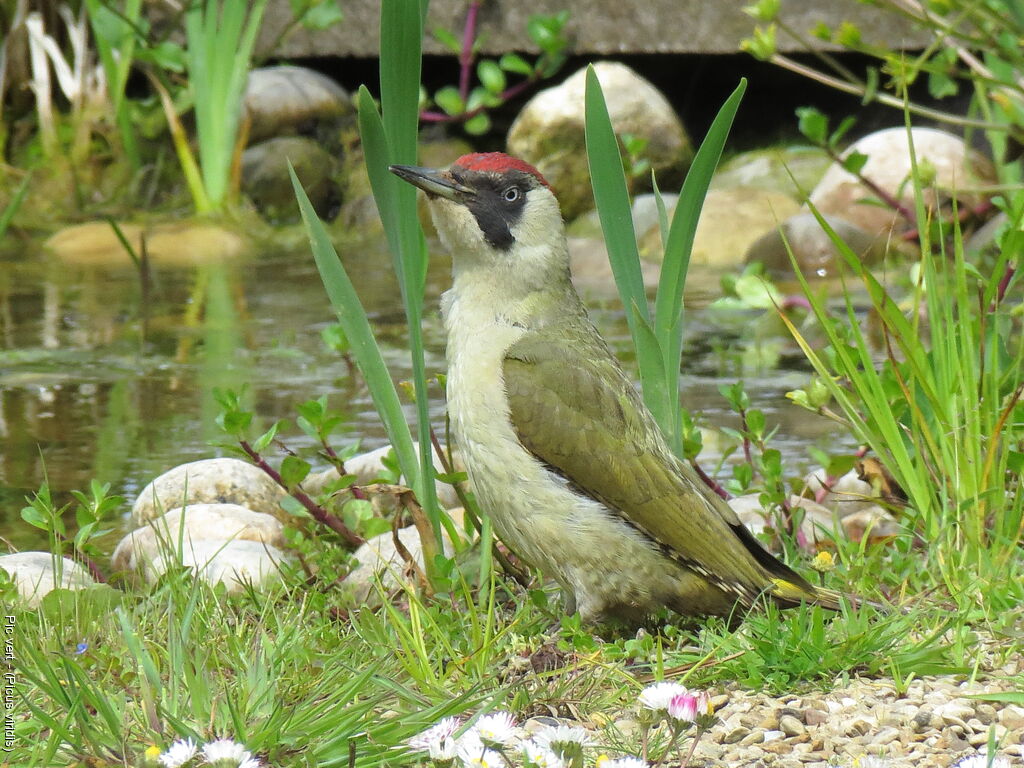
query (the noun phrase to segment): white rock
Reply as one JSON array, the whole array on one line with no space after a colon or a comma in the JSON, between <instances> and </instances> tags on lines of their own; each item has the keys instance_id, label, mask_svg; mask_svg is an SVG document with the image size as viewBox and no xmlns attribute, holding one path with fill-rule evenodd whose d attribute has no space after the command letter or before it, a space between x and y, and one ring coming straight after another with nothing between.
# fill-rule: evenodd
<instances>
[{"instance_id":1,"label":"white rock","mask_svg":"<svg viewBox=\"0 0 1024 768\"><path fill-rule=\"evenodd\" d=\"M793 509L800 508L805 512L801 525L801 531L808 540L812 541L832 534L835 529L833 514L826 508L812 500L796 496L789 496L789 502ZM760 494L754 493L729 499L728 504L736 513L744 525L755 535L764 532L766 525L764 511L759 500Z\"/></svg>"},{"instance_id":2,"label":"white rock","mask_svg":"<svg viewBox=\"0 0 1024 768\"><path fill-rule=\"evenodd\" d=\"M891 538L900 535L902 529L899 523L890 513L879 506L872 506L844 516L841 521L842 526L847 538L855 542L861 541L865 536L869 536L872 541Z\"/></svg>"},{"instance_id":3,"label":"white rock","mask_svg":"<svg viewBox=\"0 0 1024 768\"><path fill-rule=\"evenodd\" d=\"M839 514L839 518L875 506L877 495L870 484L860 478L855 469L852 469L832 482L819 503ZM804 486L816 496L823 488L828 475L822 467L804 477Z\"/></svg>"},{"instance_id":4,"label":"white rock","mask_svg":"<svg viewBox=\"0 0 1024 768\"><path fill-rule=\"evenodd\" d=\"M954 700L945 702L936 707L935 712L939 717L941 717L946 725L961 725L966 729L966 720L974 716L974 707L961 701Z\"/></svg>"},{"instance_id":5,"label":"white rock","mask_svg":"<svg viewBox=\"0 0 1024 768\"><path fill-rule=\"evenodd\" d=\"M871 233L887 233L906 224L895 211L863 200L876 197L853 175L836 162L829 169L810 195L810 201L823 213L835 214ZM926 160L935 170L935 185L944 192L955 191L991 182L992 172L988 164L975 153L970 152L962 139L949 133L929 128L912 128L912 134L915 154L919 165ZM913 185L906 182L912 172L906 128L898 127L875 132L860 139L847 150L844 157L856 150L869 158L861 170L862 175L913 210ZM930 207L935 205L935 193L928 190L925 200Z\"/></svg>"},{"instance_id":6,"label":"white rock","mask_svg":"<svg viewBox=\"0 0 1024 768\"><path fill-rule=\"evenodd\" d=\"M256 512L236 504L205 504L201 503L173 510L125 536L114 551L111 564L117 570L138 570L165 554L179 550L179 541L187 547L191 542L204 540L225 541L234 539L262 542L280 547L284 545L283 524L272 515Z\"/></svg>"},{"instance_id":7,"label":"white rock","mask_svg":"<svg viewBox=\"0 0 1024 768\"><path fill-rule=\"evenodd\" d=\"M131 515L133 522L140 525L176 508L203 503L234 503L257 512L276 514L280 511L278 502L286 493L261 470L253 465L235 458L213 458L180 465L159 476L145 487L136 500Z\"/></svg>"},{"instance_id":8,"label":"white rock","mask_svg":"<svg viewBox=\"0 0 1024 768\"><path fill-rule=\"evenodd\" d=\"M580 69L559 85L539 92L524 107L510 128L507 145L509 152L533 164L552 185L566 218L570 219L593 206L584 138L584 104L586 69ZM604 94L613 128L618 135L629 134L649 140L644 155L658 174L660 186L669 189L679 182L692 153L689 140L680 120L665 97L650 83L624 64L604 61L593 64Z\"/></svg>"},{"instance_id":9,"label":"white rock","mask_svg":"<svg viewBox=\"0 0 1024 768\"><path fill-rule=\"evenodd\" d=\"M395 546L392 532L387 532L372 538L359 547L353 555L358 564L344 579L345 589L356 604L375 606L380 605L380 595L376 587L377 581L387 592L407 581L407 563ZM422 542L415 526L411 525L398 530L398 536L402 544L422 570L424 566ZM456 524L462 526L462 509L456 509L449 512ZM445 535L443 545L446 554L450 555L452 551L450 540Z\"/></svg>"},{"instance_id":10,"label":"white rock","mask_svg":"<svg viewBox=\"0 0 1024 768\"><path fill-rule=\"evenodd\" d=\"M0 556L0 569L6 572L12 579L22 600L30 607L37 607L45 595L57 588L76 590L93 585L95 582L84 567L67 557L55 558L51 552L31 551Z\"/></svg>"},{"instance_id":11,"label":"white rock","mask_svg":"<svg viewBox=\"0 0 1024 768\"><path fill-rule=\"evenodd\" d=\"M386 445L372 451L352 457L344 462L346 472L356 476L355 485L367 485L377 482L382 473L391 473L385 466L383 461L392 449L390 445ZM304 490L312 495L320 494L326 485L338 479L337 471L332 468L321 472L311 474L302 484ZM447 509L459 507L461 503L452 485L437 481L435 488L441 506ZM444 474L444 467L435 449L432 453L435 471ZM463 469L458 454L453 452L456 472ZM418 449L418 444L414 444L414 448Z\"/></svg>"},{"instance_id":12,"label":"white rock","mask_svg":"<svg viewBox=\"0 0 1024 768\"><path fill-rule=\"evenodd\" d=\"M197 577L212 584L224 583L229 593L241 592L246 584L258 586L277 576L279 572L279 565L286 560L285 554L275 547L260 541L240 540L221 541L209 540L193 540L182 548L180 559L174 554L170 556L159 555L151 562L145 564L144 572L148 581L153 582L171 566L180 565L193 569Z\"/></svg>"},{"instance_id":13,"label":"white rock","mask_svg":"<svg viewBox=\"0 0 1024 768\"><path fill-rule=\"evenodd\" d=\"M998 712L998 720L1000 724L1011 730L1024 729L1024 707L1012 704L1011 703Z\"/></svg>"}]
</instances>

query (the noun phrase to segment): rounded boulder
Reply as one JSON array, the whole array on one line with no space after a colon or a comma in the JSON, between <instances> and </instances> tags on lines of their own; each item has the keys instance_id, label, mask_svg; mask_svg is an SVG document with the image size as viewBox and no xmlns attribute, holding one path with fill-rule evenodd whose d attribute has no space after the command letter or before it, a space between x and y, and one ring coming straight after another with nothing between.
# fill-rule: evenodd
<instances>
[{"instance_id":1,"label":"rounded boulder","mask_svg":"<svg viewBox=\"0 0 1024 768\"><path fill-rule=\"evenodd\" d=\"M249 141L255 143L271 137L296 134L322 136L356 112L349 93L335 81L325 75L305 67L282 65L254 69L249 74L244 97L244 108L250 122Z\"/></svg>"},{"instance_id":2,"label":"rounded boulder","mask_svg":"<svg viewBox=\"0 0 1024 768\"><path fill-rule=\"evenodd\" d=\"M584 104L586 69L581 69L557 86L539 92L524 107L511 126L507 142L508 152L535 166L549 182L559 200L564 218L570 219L593 207L585 142L585 111ZM680 183L692 157L692 147L682 123L663 94L648 81L624 64L604 61L593 65L602 89L615 133L620 136L628 134L647 142L642 154L656 173L661 187L672 188ZM649 184L649 173L637 180L640 185Z\"/></svg>"},{"instance_id":3,"label":"rounded boulder","mask_svg":"<svg viewBox=\"0 0 1024 768\"><path fill-rule=\"evenodd\" d=\"M792 146L752 150L741 153L722 163L713 177L712 188L745 187L782 191L800 199L816 186L832 163L823 149L807 146Z\"/></svg>"},{"instance_id":4,"label":"rounded boulder","mask_svg":"<svg viewBox=\"0 0 1024 768\"><path fill-rule=\"evenodd\" d=\"M67 557L55 558L51 552L31 551L9 554L0 556L0 570L5 571L12 580L22 601L29 607L37 607L45 595L56 589L78 590L91 586L96 583L83 566Z\"/></svg>"},{"instance_id":5,"label":"rounded boulder","mask_svg":"<svg viewBox=\"0 0 1024 768\"><path fill-rule=\"evenodd\" d=\"M793 198L781 192L755 188L736 187L709 190L702 208L692 247L690 265L722 269L737 268L742 262L747 250L758 237L777 228L780 222L797 212L799 206ZM662 250L660 227L656 225L640 238L641 257L648 259L660 258Z\"/></svg>"},{"instance_id":6,"label":"rounded boulder","mask_svg":"<svg viewBox=\"0 0 1024 768\"><path fill-rule=\"evenodd\" d=\"M231 458L215 458L196 461L177 466L156 478L144 488L136 500L131 513L132 521L139 525L158 517L173 509L203 503L235 503L254 511L274 515L280 514L279 502L286 493L260 469L242 460Z\"/></svg>"},{"instance_id":7,"label":"rounded boulder","mask_svg":"<svg viewBox=\"0 0 1024 768\"><path fill-rule=\"evenodd\" d=\"M177 553L166 553L145 564L143 571L148 581L153 582L172 567L179 566L192 569L196 578L211 584L223 583L229 593L240 593L247 585L260 586L278 577L281 566L288 560L281 550L265 542L235 539L227 541L219 540L197 540Z\"/></svg>"},{"instance_id":8,"label":"rounded boulder","mask_svg":"<svg viewBox=\"0 0 1024 768\"><path fill-rule=\"evenodd\" d=\"M778 228L768 231L750 245L743 260L747 263L760 262L774 277L792 277L794 272L789 250L791 249L802 274L809 278L827 278L836 276L843 261L838 248L812 213L797 213L781 224L781 233ZM883 260L887 252L887 238L879 234L872 234L836 216L824 216L826 221L840 239L866 264L877 264Z\"/></svg>"},{"instance_id":9,"label":"rounded boulder","mask_svg":"<svg viewBox=\"0 0 1024 768\"><path fill-rule=\"evenodd\" d=\"M340 207L341 191L338 179L340 165L336 158L314 141L304 137L294 136L272 138L250 147L242 154L242 191L254 204L262 216L273 224L292 223L299 220L300 215L289 171L289 163L298 177L318 216L327 221L334 220Z\"/></svg>"},{"instance_id":10,"label":"rounded boulder","mask_svg":"<svg viewBox=\"0 0 1024 768\"><path fill-rule=\"evenodd\" d=\"M955 194L961 205L976 205L982 196L969 190L981 185L994 183L994 173L990 163L968 147L961 137L931 128L912 128L910 134L920 173L927 178L923 179L925 204L932 209ZM878 195L839 163L832 163L808 199L821 213L838 215L869 233L886 235L911 226L892 206L880 205ZM858 140L843 153L844 160L856 152L868 157L859 174L911 211L914 207L910 145L906 128L898 127L874 132Z\"/></svg>"},{"instance_id":11,"label":"rounded boulder","mask_svg":"<svg viewBox=\"0 0 1024 768\"><path fill-rule=\"evenodd\" d=\"M190 549L194 542L241 540L262 542L278 547L285 545L282 523L271 515L256 512L236 504L213 504L199 503L183 508L174 509L126 535L117 546L112 557L112 564L115 569L133 571L142 569L157 558L178 550L179 545Z\"/></svg>"}]
</instances>

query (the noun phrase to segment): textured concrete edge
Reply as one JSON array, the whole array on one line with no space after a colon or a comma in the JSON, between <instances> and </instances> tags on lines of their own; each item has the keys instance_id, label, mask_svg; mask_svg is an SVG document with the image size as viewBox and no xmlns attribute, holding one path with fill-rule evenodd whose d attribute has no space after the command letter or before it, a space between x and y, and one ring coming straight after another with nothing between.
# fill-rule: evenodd
<instances>
[{"instance_id":1,"label":"textured concrete edge","mask_svg":"<svg viewBox=\"0 0 1024 768\"><path fill-rule=\"evenodd\" d=\"M571 15L567 27L573 54L677 53L736 53L742 40L750 36L757 23L742 10L751 0L549 0L521 3L510 0L492 0L482 5L479 18L480 52L489 55L513 50L535 52L525 30L529 16L568 10ZM270 0L257 48L262 54L290 58L329 56L372 57L378 54L380 0L342 0L344 21L325 31L312 32L299 28L288 34L274 52L267 51L291 19L289 0ZM804 34L821 22L834 27L846 19L858 25L866 42L909 50L925 46L930 37L896 17L852 0L787 0L783 4L783 19ZM431 31L439 27L450 29L460 38L466 11L466 0L431 0L424 43L424 53L453 55L433 38ZM803 50L779 35L779 51ZM807 35L813 44L834 51L836 47Z\"/></svg>"}]
</instances>

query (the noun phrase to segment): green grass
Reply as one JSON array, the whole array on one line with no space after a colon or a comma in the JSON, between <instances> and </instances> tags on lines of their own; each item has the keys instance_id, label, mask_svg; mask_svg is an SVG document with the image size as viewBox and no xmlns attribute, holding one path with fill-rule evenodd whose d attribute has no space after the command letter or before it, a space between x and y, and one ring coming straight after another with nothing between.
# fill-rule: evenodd
<instances>
[{"instance_id":1,"label":"green grass","mask_svg":"<svg viewBox=\"0 0 1024 768\"><path fill-rule=\"evenodd\" d=\"M972 580L996 577L1012 562L1019 560L1021 535L1024 530L1024 504L1020 492L1020 447L1024 438L1024 410L1019 402L1024 389L1024 342L1016 319L1019 288L1009 280L1012 299L998 296L1020 233L1016 231L1024 213L1024 195L1009 210L1011 226L994 267L986 275L966 260L958 225L931 236L929 223L922 224L922 253L904 310L901 299L879 281L835 235L823 219L818 219L841 251L850 278L865 288L882 336L881 350L863 330L848 291L841 311L833 312L801 275L800 280L829 346L816 350L789 319L781 315L822 381L854 437L872 450L907 494L907 504L897 510L909 536L918 536L929 545L920 555L923 567L954 596L970 588ZM927 222L917 181L918 221Z\"/></svg>"},{"instance_id":2,"label":"green grass","mask_svg":"<svg viewBox=\"0 0 1024 768\"><path fill-rule=\"evenodd\" d=\"M147 746L165 747L177 738L234 738L275 765L348 765L350 740L356 744L356 766L379 765L396 745L434 719L478 703L479 685L474 679L447 695L426 696L396 657L388 634L376 634L372 619L345 618L338 593L323 593L319 584L308 590L300 572L269 589L228 598L221 589L195 583L184 569L166 573L154 586L124 593L103 585L75 593L59 590L46 597L41 610L16 612L15 633L17 688L23 699L17 725L17 748L7 758L17 765L62 765L91 756L113 764L141 765Z\"/></svg>"},{"instance_id":3,"label":"green grass","mask_svg":"<svg viewBox=\"0 0 1024 768\"><path fill-rule=\"evenodd\" d=\"M783 613L770 605L731 631L722 620L656 625L641 635L606 630L601 638L573 617L561 617L554 592L521 589L496 577L488 591L461 580L451 593L427 601L408 589L376 609L349 606L333 575L345 570L345 551L312 531L305 551L318 553L309 570L289 568L276 585L235 595L193 581L187 570L171 570L152 585L97 586L80 592L53 591L37 611L15 610L14 642L17 685L16 746L10 764L30 766L71 765L90 757L114 765L141 766L147 747L165 748L176 739L235 738L274 767L348 765L351 743L357 767L411 764L402 742L441 717L507 707L521 718L550 712L606 724L633 712L638 691L650 680L668 677L719 691L730 682L776 694L827 688L855 675L890 677L898 681L936 673L986 674L979 664L976 629L1005 635L1005 662L1022 649L1007 610L1011 601L1019 599L1024 576L1016 565L1001 588L1004 604L976 610L947 611L935 601L923 600L906 612L879 612L870 607L833 614L811 606ZM882 574L890 586L912 567L913 553L872 553L861 578ZM603 748L634 749L610 725L597 733ZM471 561L464 572L477 573Z\"/></svg>"},{"instance_id":4,"label":"green grass","mask_svg":"<svg viewBox=\"0 0 1024 768\"><path fill-rule=\"evenodd\" d=\"M141 166L141 159L129 102L126 98L125 93L134 58L142 4L141 0L127 0L121 9L116 9L100 0L86 0L85 4L98 56L103 68L123 151L134 171Z\"/></svg>"}]
</instances>

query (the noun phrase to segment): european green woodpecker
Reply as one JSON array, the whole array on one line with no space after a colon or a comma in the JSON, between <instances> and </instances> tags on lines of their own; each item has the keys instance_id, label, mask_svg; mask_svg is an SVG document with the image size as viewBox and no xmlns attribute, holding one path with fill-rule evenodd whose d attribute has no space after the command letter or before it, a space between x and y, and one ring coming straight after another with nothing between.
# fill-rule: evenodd
<instances>
[{"instance_id":1,"label":"european green woodpecker","mask_svg":"<svg viewBox=\"0 0 1024 768\"><path fill-rule=\"evenodd\" d=\"M585 622L613 618L634 622L663 606L685 615L729 615L737 606L750 607L764 594L786 606L808 601L836 608L839 595L814 587L763 548L726 503L673 454L635 388L592 323L571 282L566 237L558 203L543 176L529 164L500 152L464 155L444 170L392 165L390 171L426 192L434 226L453 258L453 285L442 298L448 357L447 400L454 435L478 501L491 518L498 535L511 549L560 583L570 613L578 610Z\"/></svg>"}]
</instances>

